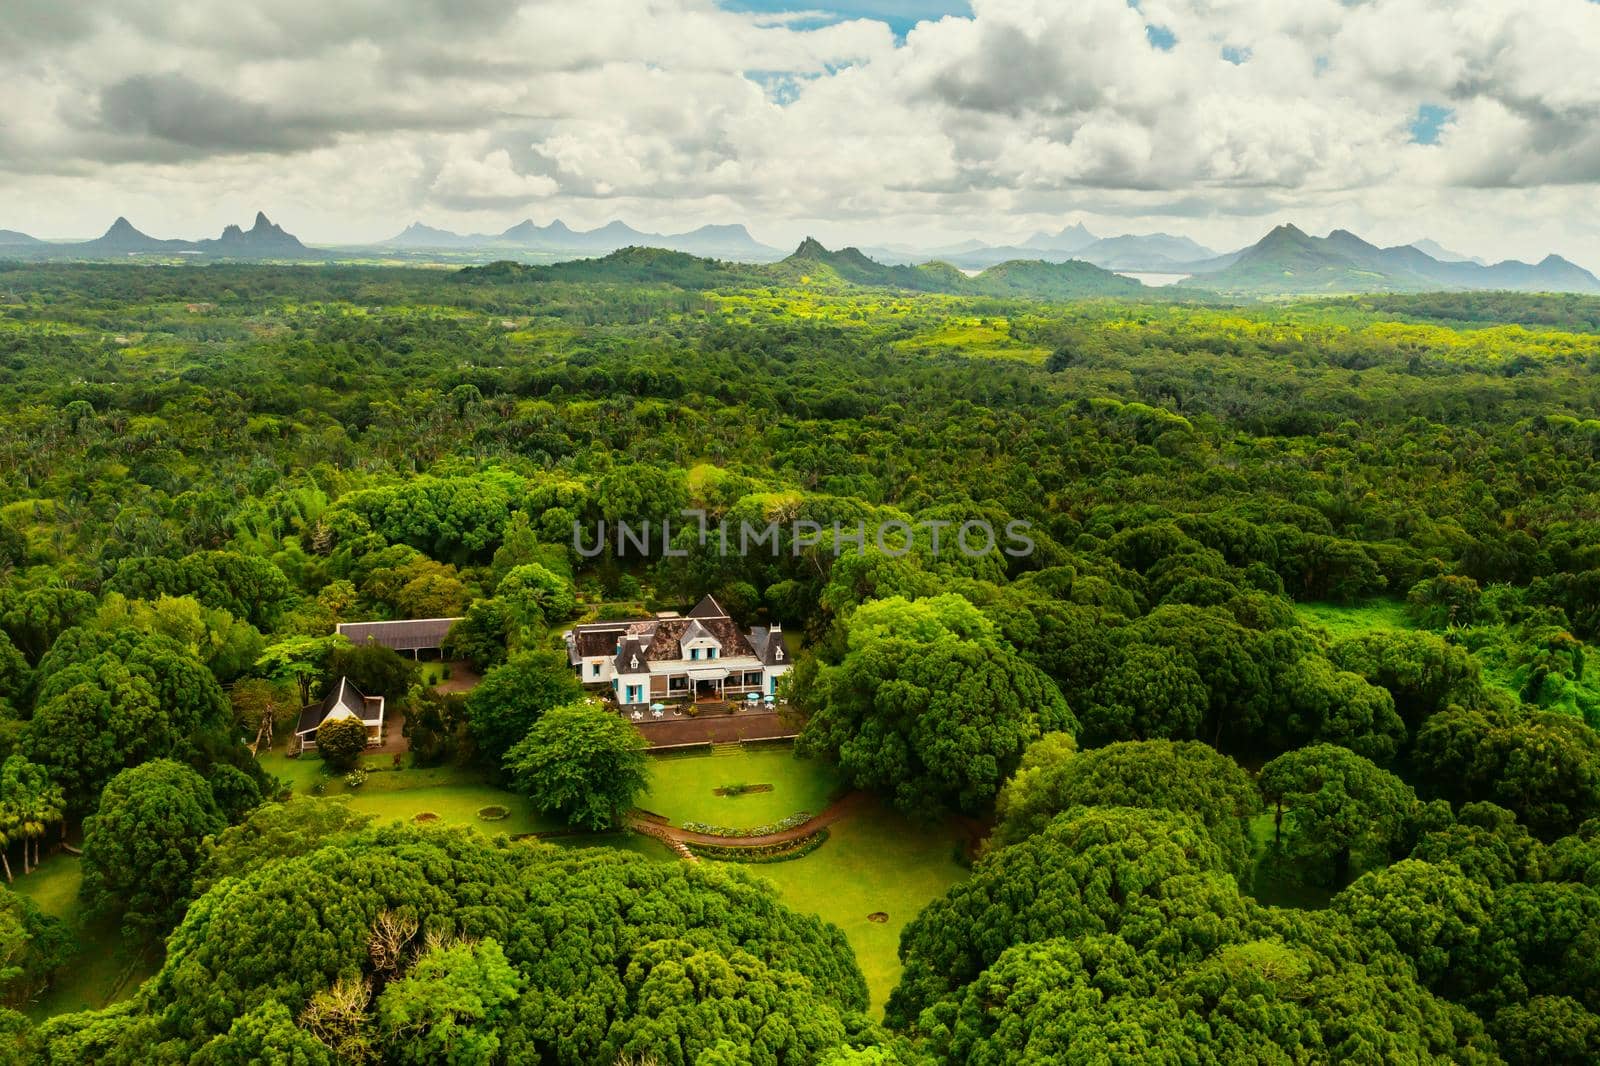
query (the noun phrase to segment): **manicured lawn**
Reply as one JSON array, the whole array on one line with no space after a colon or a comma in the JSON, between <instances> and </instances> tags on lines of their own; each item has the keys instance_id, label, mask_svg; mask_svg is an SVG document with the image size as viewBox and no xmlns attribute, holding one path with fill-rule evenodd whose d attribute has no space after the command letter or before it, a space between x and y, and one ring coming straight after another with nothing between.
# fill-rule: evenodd
<instances>
[{"instance_id":1,"label":"manicured lawn","mask_svg":"<svg viewBox=\"0 0 1600 1066\"><path fill-rule=\"evenodd\" d=\"M787 862L742 866L745 870L774 882L784 902L799 911L815 914L841 928L851 944L868 983L874 1013L880 1012L901 973L898 951L901 930L924 906L967 876L967 871L954 860L959 835L955 829L915 824L886 807L869 806L831 827L828 841L808 856ZM873 922L868 916L878 912L887 914L887 922Z\"/></svg>"},{"instance_id":2,"label":"manicured lawn","mask_svg":"<svg viewBox=\"0 0 1600 1066\"><path fill-rule=\"evenodd\" d=\"M58 1014L89 1009L97 1009L127 997L159 967L159 951L137 960L127 954L115 923L84 924L79 919L77 892L82 879L80 858L63 852L47 858L33 873L19 877L11 888L33 899L43 912L65 920L80 944L78 956L61 969L54 985L40 1000L28 1006L26 1013L37 1020Z\"/></svg>"},{"instance_id":3,"label":"manicured lawn","mask_svg":"<svg viewBox=\"0 0 1600 1066\"><path fill-rule=\"evenodd\" d=\"M799 811L821 812L839 783L833 771L820 763L795 758L789 745L741 749L737 754L652 755L650 792L639 801L642 807L669 818L675 824L694 822L739 828L769 824ZM732 796L717 796L714 789L737 784L770 784L773 790Z\"/></svg>"}]
</instances>

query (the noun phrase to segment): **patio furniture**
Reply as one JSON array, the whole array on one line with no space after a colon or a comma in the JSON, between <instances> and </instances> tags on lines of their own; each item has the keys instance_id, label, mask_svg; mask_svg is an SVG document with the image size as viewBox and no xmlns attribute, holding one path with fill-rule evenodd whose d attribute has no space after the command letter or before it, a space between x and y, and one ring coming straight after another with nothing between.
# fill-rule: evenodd
<instances>
[{"instance_id":1,"label":"patio furniture","mask_svg":"<svg viewBox=\"0 0 1600 1066\"><path fill-rule=\"evenodd\" d=\"M652 710L652 716L657 719L662 718L664 714L664 710Z\"/></svg>"},{"instance_id":2,"label":"patio furniture","mask_svg":"<svg viewBox=\"0 0 1600 1066\"><path fill-rule=\"evenodd\" d=\"M638 721L643 720L643 712L637 710L633 711L631 716L633 720Z\"/></svg>"}]
</instances>

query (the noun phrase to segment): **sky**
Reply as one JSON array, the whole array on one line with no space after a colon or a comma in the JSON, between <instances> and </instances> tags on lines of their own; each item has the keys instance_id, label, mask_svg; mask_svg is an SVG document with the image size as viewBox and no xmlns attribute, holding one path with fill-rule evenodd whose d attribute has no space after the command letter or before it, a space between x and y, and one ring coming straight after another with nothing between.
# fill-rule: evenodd
<instances>
[{"instance_id":1,"label":"sky","mask_svg":"<svg viewBox=\"0 0 1600 1066\"><path fill-rule=\"evenodd\" d=\"M1465 254L1536 259L1551 251L1600 269L1600 2L1572 0L826 0L234 0L0 0L0 226L50 238L95 236L119 213L156 236L201 238L262 211L310 243L354 243L386 239L414 220L461 231L496 232L524 218L590 228L618 217L641 229L673 233L706 223L745 223L759 240L785 247L810 233L828 244L937 246L975 237L997 243L1082 222L1096 233L1174 231L1222 250L1246 244L1284 220L1318 234L1340 226L1385 245L1429 237Z\"/></svg>"}]
</instances>

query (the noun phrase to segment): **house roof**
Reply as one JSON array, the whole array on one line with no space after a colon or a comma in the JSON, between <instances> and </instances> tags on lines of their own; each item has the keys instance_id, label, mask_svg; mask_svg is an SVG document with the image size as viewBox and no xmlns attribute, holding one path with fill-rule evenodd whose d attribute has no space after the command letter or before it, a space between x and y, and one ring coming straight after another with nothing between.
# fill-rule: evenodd
<instances>
[{"instance_id":1,"label":"house roof","mask_svg":"<svg viewBox=\"0 0 1600 1066\"><path fill-rule=\"evenodd\" d=\"M765 665L774 666L789 664L789 654L780 629L771 629L757 626L750 631L750 642L755 655Z\"/></svg>"},{"instance_id":2,"label":"house roof","mask_svg":"<svg viewBox=\"0 0 1600 1066\"><path fill-rule=\"evenodd\" d=\"M342 708L358 720L368 722L366 708L367 697L345 677L341 677L336 685L332 687L322 702L303 709L295 727L295 734L302 735L315 731L329 715Z\"/></svg>"},{"instance_id":3,"label":"house roof","mask_svg":"<svg viewBox=\"0 0 1600 1066\"><path fill-rule=\"evenodd\" d=\"M396 650L420 650L441 648L451 627L460 617L341 623L336 628L338 633L345 635L353 644L375 643Z\"/></svg>"},{"instance_id":4,"label":"house roof","mask_svg":"<svg viewBox=\"0 0 1600 1066\"><path fill-rule=\"evenodd\" d=\"M690 618L728 618L727 613L713 595L707 594L689 613Z\"/></svg>"},{"instance_id":5,"label":"house roof","mask_svg":"<svg viewBox=\"0 0 1600 1066\"><path fill-rule=\"evenodd\" d=\"M713 597L707 595L687 616L644 619L619 622L593 623L576 626L570 631L569 658L610 657L619 673L635 673L646 669L648 663L677 661L683 658L682 643L687 640L709 638L719 642L723 658L754 657L758 654L751 642ZM638 669L631 665L635 655L641 660Z\"/></svg>"}]
</instances>

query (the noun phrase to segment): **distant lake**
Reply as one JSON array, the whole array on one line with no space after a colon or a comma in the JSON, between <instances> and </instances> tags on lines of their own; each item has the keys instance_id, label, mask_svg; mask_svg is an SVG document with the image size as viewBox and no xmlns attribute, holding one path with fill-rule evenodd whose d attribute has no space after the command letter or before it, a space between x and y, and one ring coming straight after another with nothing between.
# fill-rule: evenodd
<instances>
[{"instance_id":1,"label":"distant lake","mask_svg":"<svg viewBox=\"0 0 1600 1066\"><path fill-rule=\"evenodd\" d=\"M1148 287L1160 287L1172 285L1193 275L1180 273L1167 273L1118 271L1118 275L1133 279Z\"/></svg>"}]
</instances>

